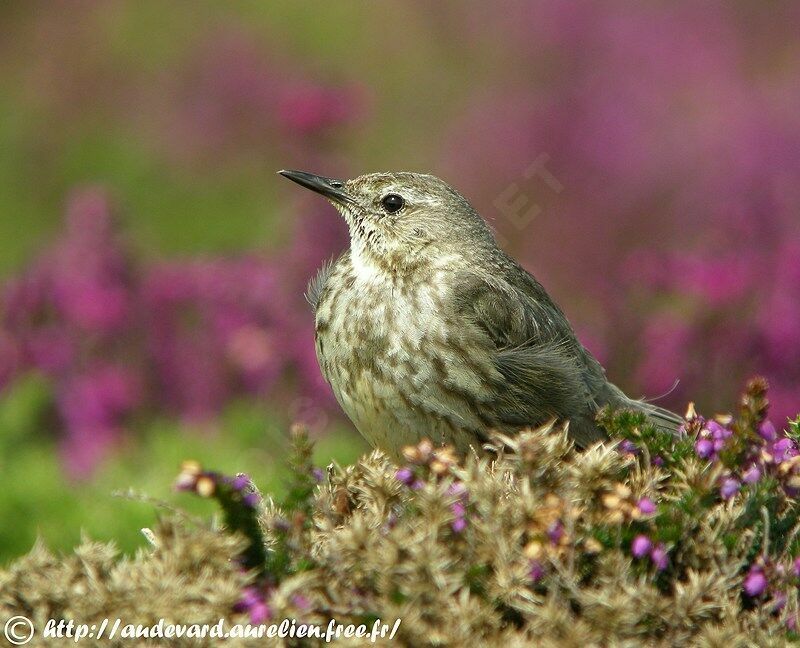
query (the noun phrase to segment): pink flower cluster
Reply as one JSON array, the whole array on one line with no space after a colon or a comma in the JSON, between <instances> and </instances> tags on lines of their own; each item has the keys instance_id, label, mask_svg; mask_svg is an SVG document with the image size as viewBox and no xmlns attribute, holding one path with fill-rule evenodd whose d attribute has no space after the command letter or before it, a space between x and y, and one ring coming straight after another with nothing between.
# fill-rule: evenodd
<instances>
[{"instance_id":1,"label":"pink flower cluster","mask_svg":"<svg viewBox=\"0 0 800 648\"><path fill-rule=\"evenodd\" d=\"M757 425L758 437L744 440L735 434L728 416L720 420L708 420L696 415L683 426L687 432L695 435L694 449L698 457L713 463L721 462L727 468L720 481L720 496L727 500L736 496L744 485L757 484L766 474L775 477L790 497L800 493L800 452L795 441L783 433L779 433L770 420L764 420Z\"/></svg>"},{"instance_id":2,"label":"pink flower cluster","mask_svg":"<svg viewBox=\"0 0 800 648\"><path fill-rule=\"evenodd\" d=\"M125 434L135 416L162 412L197 421L212 417L237 395L269 396L289 370L294 368L299 392L313 394L322 407L328 402L313 356L313 337L309 326L298 327L297 322L312 321L301 295L287 293L284 265L254 257L222 258L140 265L135 262L113 223L108 199L98 188L77 192L68 205L64 235L25 272L5 285L0 296L0 391L28 371L37 371L51 380L66 469L72 477L85 477Z\"/></svg>"},{"instance_id":3,"label":"pink flower cluster","mask_svg":"<svg viewBox=\"0 0 800 648\"><path fill-rule=\"evenodd\" d=\"M453 8L446 18L450 31L461 30L475 44L504 43L495 52L496 67L516 70L514 76L494 75L453 126L443 165L485 215L492 216L504 244L535 272L564 307L590 348L625 389L654 398L680 384L661 402L676 409L692 398L709 411L724 407L747 376L757 373L770 378L775 421L791 416L800 391L800 243L800 49L795 35L800 13L797 6L766 14L746 5L723 2L639 4L633 7L566 0L509 3L501 13L487 7L464 13Z\"/></svg>"}]
</instances>

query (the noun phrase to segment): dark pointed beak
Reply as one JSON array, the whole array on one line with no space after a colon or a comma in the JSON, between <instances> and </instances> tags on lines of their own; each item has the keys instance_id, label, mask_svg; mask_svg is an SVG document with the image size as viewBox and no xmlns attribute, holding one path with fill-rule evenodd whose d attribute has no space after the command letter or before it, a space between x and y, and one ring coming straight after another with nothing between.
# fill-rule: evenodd
<instances>
[{"instance_id":1,"label":"dark pointed beak","mask_svg":"<svg viewBox=\"0 0 800 648\"><path fill-rule=\"evenodd\" d=\"M325 177L301 171L293 170L281 170L278 173L304 187L320 194L331 200L342 204L355 202L353 198L344 191L344 181Z\"/></svg>"}]
</instances>

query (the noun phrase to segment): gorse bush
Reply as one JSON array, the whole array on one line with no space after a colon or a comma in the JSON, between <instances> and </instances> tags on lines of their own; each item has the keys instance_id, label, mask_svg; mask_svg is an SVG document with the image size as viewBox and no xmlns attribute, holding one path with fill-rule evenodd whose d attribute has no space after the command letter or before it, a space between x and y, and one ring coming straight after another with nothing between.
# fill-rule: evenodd
<instances>
[{"instance_id":1,"label":"gorse bush","mask_svg":"<svg viewBox=\"0 0 800 648\"><path fill-rule=\"evenodd\" d=\"M246 475L227 477L186 462L176 487L219 500L225 524L209 526L173 511L154 530L153 547L132 558L117 559L113 548L86 542L71 557L55 558L40 545L0 574L0 611L38 619L71 618L85 623L114 614L128 623L153 623L165 616L176 622L269 622L288 618L325 625L330 618L355 623L402 620L395 640L404 645L598 646L603 645L783 645L796 638L800 568L800 514L794 497L800 487L799 418L781 432L768 421L765 381L751 381L735 417L703 418L690 409L681 439L665 437L639 416L626 412L602 412L601 419L616 441L577 453L564 430L553 423L512 437L494 435L484 454L457 459L448 448L436 448L426 441L405 450L405 464L397 467L376 451L350 467L330 466L326 473L311 464L311 445L301 427L293 430L292 479L281 503L260 495Z\"/></svg>"}]
</instances>

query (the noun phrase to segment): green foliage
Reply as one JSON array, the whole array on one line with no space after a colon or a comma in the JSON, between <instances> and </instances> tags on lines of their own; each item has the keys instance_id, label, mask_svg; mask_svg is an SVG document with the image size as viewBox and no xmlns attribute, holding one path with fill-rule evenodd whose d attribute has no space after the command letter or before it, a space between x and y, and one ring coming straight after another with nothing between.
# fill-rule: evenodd
<instances>
[{"instance_id":1,"label":"green foliage","mask_svg":"<svg viewBox=\"0 0 800 648\"><path fill-rule=\"evenodd\" d=\"M230 473L242 471L258 476L259 485L271 492L282 494L288 470L283 460L288 441L284 428L263 405L251 403L232 403L221 418L205 427L184 425L168 420L156 420L137 433L135 443L128 443L88 482L72 482L64 474L55 437L48 434L50 397L46 383L39 377L30 377L4 393L0 401L0 472L3 486L0 490L0 519L13 522L0 525L0 565L30 550L38 536L55 550L67 550L80 542L82 530L97 540L112 541L122 552L131 553L145 542L139 529L153 525L154 513L151 507L134 498L119 498L114 493L129 489L136 493L145 492L160 500L174 499L169 481L163 476L173 474L184 459L192 458ZM326 464L333 460L351 462L366 448L361 437L343 430L335 430L319 441L315 450L316 461ZM210 515L214 509L208 501L180 497L181 504L192 514Z\"/></svg>"}]
</instances>

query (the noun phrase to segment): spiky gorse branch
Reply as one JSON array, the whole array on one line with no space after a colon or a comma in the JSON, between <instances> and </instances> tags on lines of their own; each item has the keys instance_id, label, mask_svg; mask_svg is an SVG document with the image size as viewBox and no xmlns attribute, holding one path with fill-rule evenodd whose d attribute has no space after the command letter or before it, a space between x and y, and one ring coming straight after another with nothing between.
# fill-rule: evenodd
<instances>
[{"instance_id":1,"label":"spiky gorse branch","mask_svg":"<svg viewBox=\"0 0 800 648\"><path fill-rule=\"evenodd\" d=\"M243 569L253 571L254 581L245 588L234 610L248 613L253 623L262 623L273 616L268 600L281 581L294 574L314 568L314 564L306 547L308 543L305 538L311 527L314 489L323 476L311 461L313 446L304 427L297 425L291 429L291 448L288 461L291 471L286 495L279 508L272 505L259 514L262 497L246 474L229 477L216 472L203 470L196 461L185 461L176 482L176 489L216 499L223 510L227 529L244 536L247 541L246 548L237 558ZM295 604L305 607L305 603L301 595L294 596Z\"/></svg>"},{"instance_id":2,"label":"spiky gorse branch","mask_svg":"<svg viewBox=\"0 0 800 648\"><path fill-rule=\"evenodd\" d=\"M387 606L419 615L434 634L451 625L446 611L460 595L494 619L498 628L524 628L555 623L552 601L562 601L559 615L571 617L572 631L581 628L596 641L643 636L684 639L743 615L753 629L781 626L784 633L795 630L800 573L798 509L793 499L800 479L800 457L796 448L797 420L782 434L767 419L766 382L755 378L742 398L738 416L701 417L691 405L678 439L653 427L640 414L604 411L599 418L617 442L577 453L564 428L554 423L513 436L493 435L485 456L460 461L451 447L435 447L428 439L403 450L404 464L394 468L377 453L353 467L331 469L328 480L316 488L323 475L311 463L311 445L301 429L293 430L292 479L285 502L262 522L270 541L260 570L263 585L247 588L239 609L247 609L255 620L264 617L282 580L304 572L318 576L327 586L303 596L304 610L346 609L362 618L384 614ZM608 617L616 619L612 630L604 630Z\"/></svg>"},{"instance_id":3,"label":"spiky gorse branch","mask_svg":"<svg viewBox=\"0 0 800 648\"><path fill-rule=\"evenodd\" d=\"M690 408L681 438L667 437L630 412L604 412L601 418L615 441L577 453L562 426L553 423L515 435L492 435L486 454L463 457L427 441L406 449L400 467L375 452L349 467L330 466L325 475L311 463L311 445L302 428L293 430L292 470L286 496L280 503L252 498L253 486L242 476L228 478L188 463L179 481L182 488L217 498L225 511L226 526L246 539L210 545L207 560L216 570L203 576L206 588L238 582L238 600L229 598L231 619L246 613L251 621L288 618L323 624L330 618L359 623L402 617L399 640L408 645L622 645L770 645L795 638L800 578L800 520L796 501L798 418L783 433L767 422L766 384L755 380L748 386L736 417L704 418ZM47 562L48 577L29 585L27 559L0 577L1 591L15 591L15 607L2 598L0 612L26 609L52 599L62 612L86 619L93 613L82 608L87 597L70 598L67 610L52 583L73 577ZM153 558L170 565L174 542L157 529ZM185 598L180 579L168 584L179 611ZM99 598L110 596L96 578L87 585ZM220 547L238 547L226 560L220 560ZM197 597L184 601L198 619ZM81 565L91 565L91 552L82 549Z\"/></svg>"}]
</instances>

